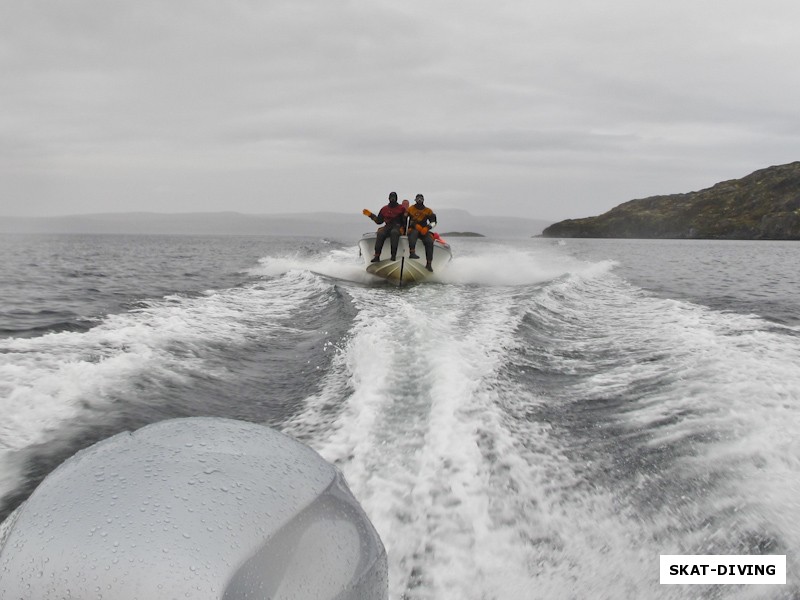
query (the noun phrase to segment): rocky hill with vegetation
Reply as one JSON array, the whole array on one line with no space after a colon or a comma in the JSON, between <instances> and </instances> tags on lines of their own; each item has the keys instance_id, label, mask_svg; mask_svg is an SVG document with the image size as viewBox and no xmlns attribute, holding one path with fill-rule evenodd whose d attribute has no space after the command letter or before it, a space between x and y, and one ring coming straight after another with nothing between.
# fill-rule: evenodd
<instances>
[{"instance_id":1,"label":"rocky hill with vegetation","mask_svg":"<svg viewBox=\"0 0 800 600\"><path fill-rule=\"evenodd\" d=\"M546 237L648 238L699 239L749 239L800 240L800 161L760 170L740 179L721 182L710 188L690 193L658 196L626 202L599 216L561 221L544 229L542 235Z\"/></svg>"}]
</instances>

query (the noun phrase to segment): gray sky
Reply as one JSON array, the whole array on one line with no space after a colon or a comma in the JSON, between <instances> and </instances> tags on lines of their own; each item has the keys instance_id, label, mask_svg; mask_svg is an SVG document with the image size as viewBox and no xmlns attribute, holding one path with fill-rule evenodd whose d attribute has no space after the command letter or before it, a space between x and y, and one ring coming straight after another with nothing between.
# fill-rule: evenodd
<instances>
[{"instance_id":1,"label":"gray sky","mask_svg":"<svg viewBox=\"0 0 800 600\"><path fill-rule=\"evenodd\" d=\"M135 0L5 0L0 3L0 215L41 215L134 211L345 212L379 208L393 189L403 198L422 192L431 208L463 208L475 214L517 215L554 220L599 214L624 201L657 194L693 191L767 166L800 160L800 35L800 3L795 0L457 0Z\"/></svg>"}]
</instances>

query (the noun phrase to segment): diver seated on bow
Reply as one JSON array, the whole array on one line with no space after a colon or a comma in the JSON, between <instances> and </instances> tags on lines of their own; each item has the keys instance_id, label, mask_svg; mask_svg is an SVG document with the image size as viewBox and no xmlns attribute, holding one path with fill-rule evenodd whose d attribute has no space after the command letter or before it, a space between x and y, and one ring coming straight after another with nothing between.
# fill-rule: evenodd
<instances>
[{"instance_id":1,"label":"diver seated on bow","mask_svg":"<svg viewBox=\"0 0 800 600\"><path fill-rule=\"evenodd\" d=\"M387 236L390 238L391 250L391 260L396 260L396 256L400 237L406 221L405 211L405 207L397 202L397 195L394 191L389 194L389 203L385 206L381 208L377 215L364 208L363 214L369 217L377 224L384 224L384 226L378 229L375 246L375 254L371 262L379 262L384 243Z\"/></svg>"},{"instance_id":2,"label":"diver seated on bow","mask_svg":"<svg viewBox=\"0 0 800 600\"><path fill-rule=\"evenodd\" d=\"M415 252L416 243L419 238L425 247L426 261L426 269L432 272L432 261L434 245L434 239L430 230L436 223L437 217L430 208L424 206L424 198L422 194L417 194L415 200L415 204L407 209L408 221L408 238L410 258L415 259L420 258Z\"/></svg>"}]
</instances>

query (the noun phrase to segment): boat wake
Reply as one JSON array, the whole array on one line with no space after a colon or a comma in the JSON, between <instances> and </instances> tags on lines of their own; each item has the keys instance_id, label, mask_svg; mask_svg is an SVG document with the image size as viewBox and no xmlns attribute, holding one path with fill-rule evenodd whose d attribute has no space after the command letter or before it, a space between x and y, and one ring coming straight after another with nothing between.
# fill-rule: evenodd
<instances>
[{"instance_id":1,"label":"boat wake","mask_svg":"<svg viewBox=\"0 0 800 600\"><path fill-rule=\"evenodd\" d=\"M583 262L555 244L501 245L484 240L456 241L452 264L432 283L399 288L376 283L353 248L326 244L321 251L264 256L241 286L143 301L85 331L0 340L0 487L0 497L21 489L34 461L58 436L73 439L69 453L92 442L74 433L78 428L98 436L175 416L210 415L264 422L303 440L339 467L387 546L391 599L682 598L686 590L658 584L659 554L786 554L789 577L800 567L791 551L800 545L800 525L796 524L800 450L795 433L800 427L800 351L795 330L752 316L719 311L687 301L656 296L619 277L614 261ZM749 598L776 597L763 587L697 588L702 597ZM786 598L800 595L796 577L780 590Z\"/></svg>"},{"instance_id":2,"label":"boat wake","mask_svg":"<svg viewBox=\"0 0 800 600\"><path fill-rule=\"evenodd\" d=\"M800 377L789 369L800 356L784 335L770 333L772 325L753 317L724 314L688 303L653 297L612 274L613 263L556 262L529 267L530 253L506 254L507 271L456 268L461 256L447 272L462 283L415 287L401 295L392 290L350 288L358 316L317 392L285 427L288 432L305 440L341 469L384 540L390 561L390 598L680 598L683 591L657 584L659 554L785 554L800 542L800 529L793 522L796 504L800 449L789 432L800 425L800 408L792 398ZM474 254L461 264L477 267L497 261L499 254ZM739 371L731 377L731 360Z\"/></svg>"}]
</instances>

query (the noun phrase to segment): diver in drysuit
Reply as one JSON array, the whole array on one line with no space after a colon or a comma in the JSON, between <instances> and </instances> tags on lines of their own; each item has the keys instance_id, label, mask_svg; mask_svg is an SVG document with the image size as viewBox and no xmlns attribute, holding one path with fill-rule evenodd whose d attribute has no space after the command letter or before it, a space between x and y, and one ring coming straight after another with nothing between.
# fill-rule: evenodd
<instances>
[{"instance_id":1,"label":"diver in drysuit","mask_svg":"<svg viewBox=\"0 0 800 600\"><path fill-rule=\"evenodd\" d=\"M364 209L363 213L370 218L377 224L384 224L384 226L378 229L375 246L375 254L371 262L379 262L383 246L387 236L390 238L391 250L391 260L396 260L398 245L402 230L405 226L406 218L405 214L406 210L404 206L398 203L396 191L389 194L389 203L380 209L377 215L372 213L368 210Z\"/></svg>"},{"instance_id":2,"label":"diver in drysuit","mask_svg":"<svg viewBox=\"0 0 800 600\"><path fill-rule=\"evenodd\" d=\"M416 241L420 239L424 245L426 257L426 269L432 272L432 261L434 245L434 238L430 230L436 223L437 217L430 208L424 206L424 198L422 194L417 194L415 200L415 204L409 207L406 212L408 217L408 240L409 244L410 258L415 259L421 258L415 252Z\"/></svg>"}]
</instances>

